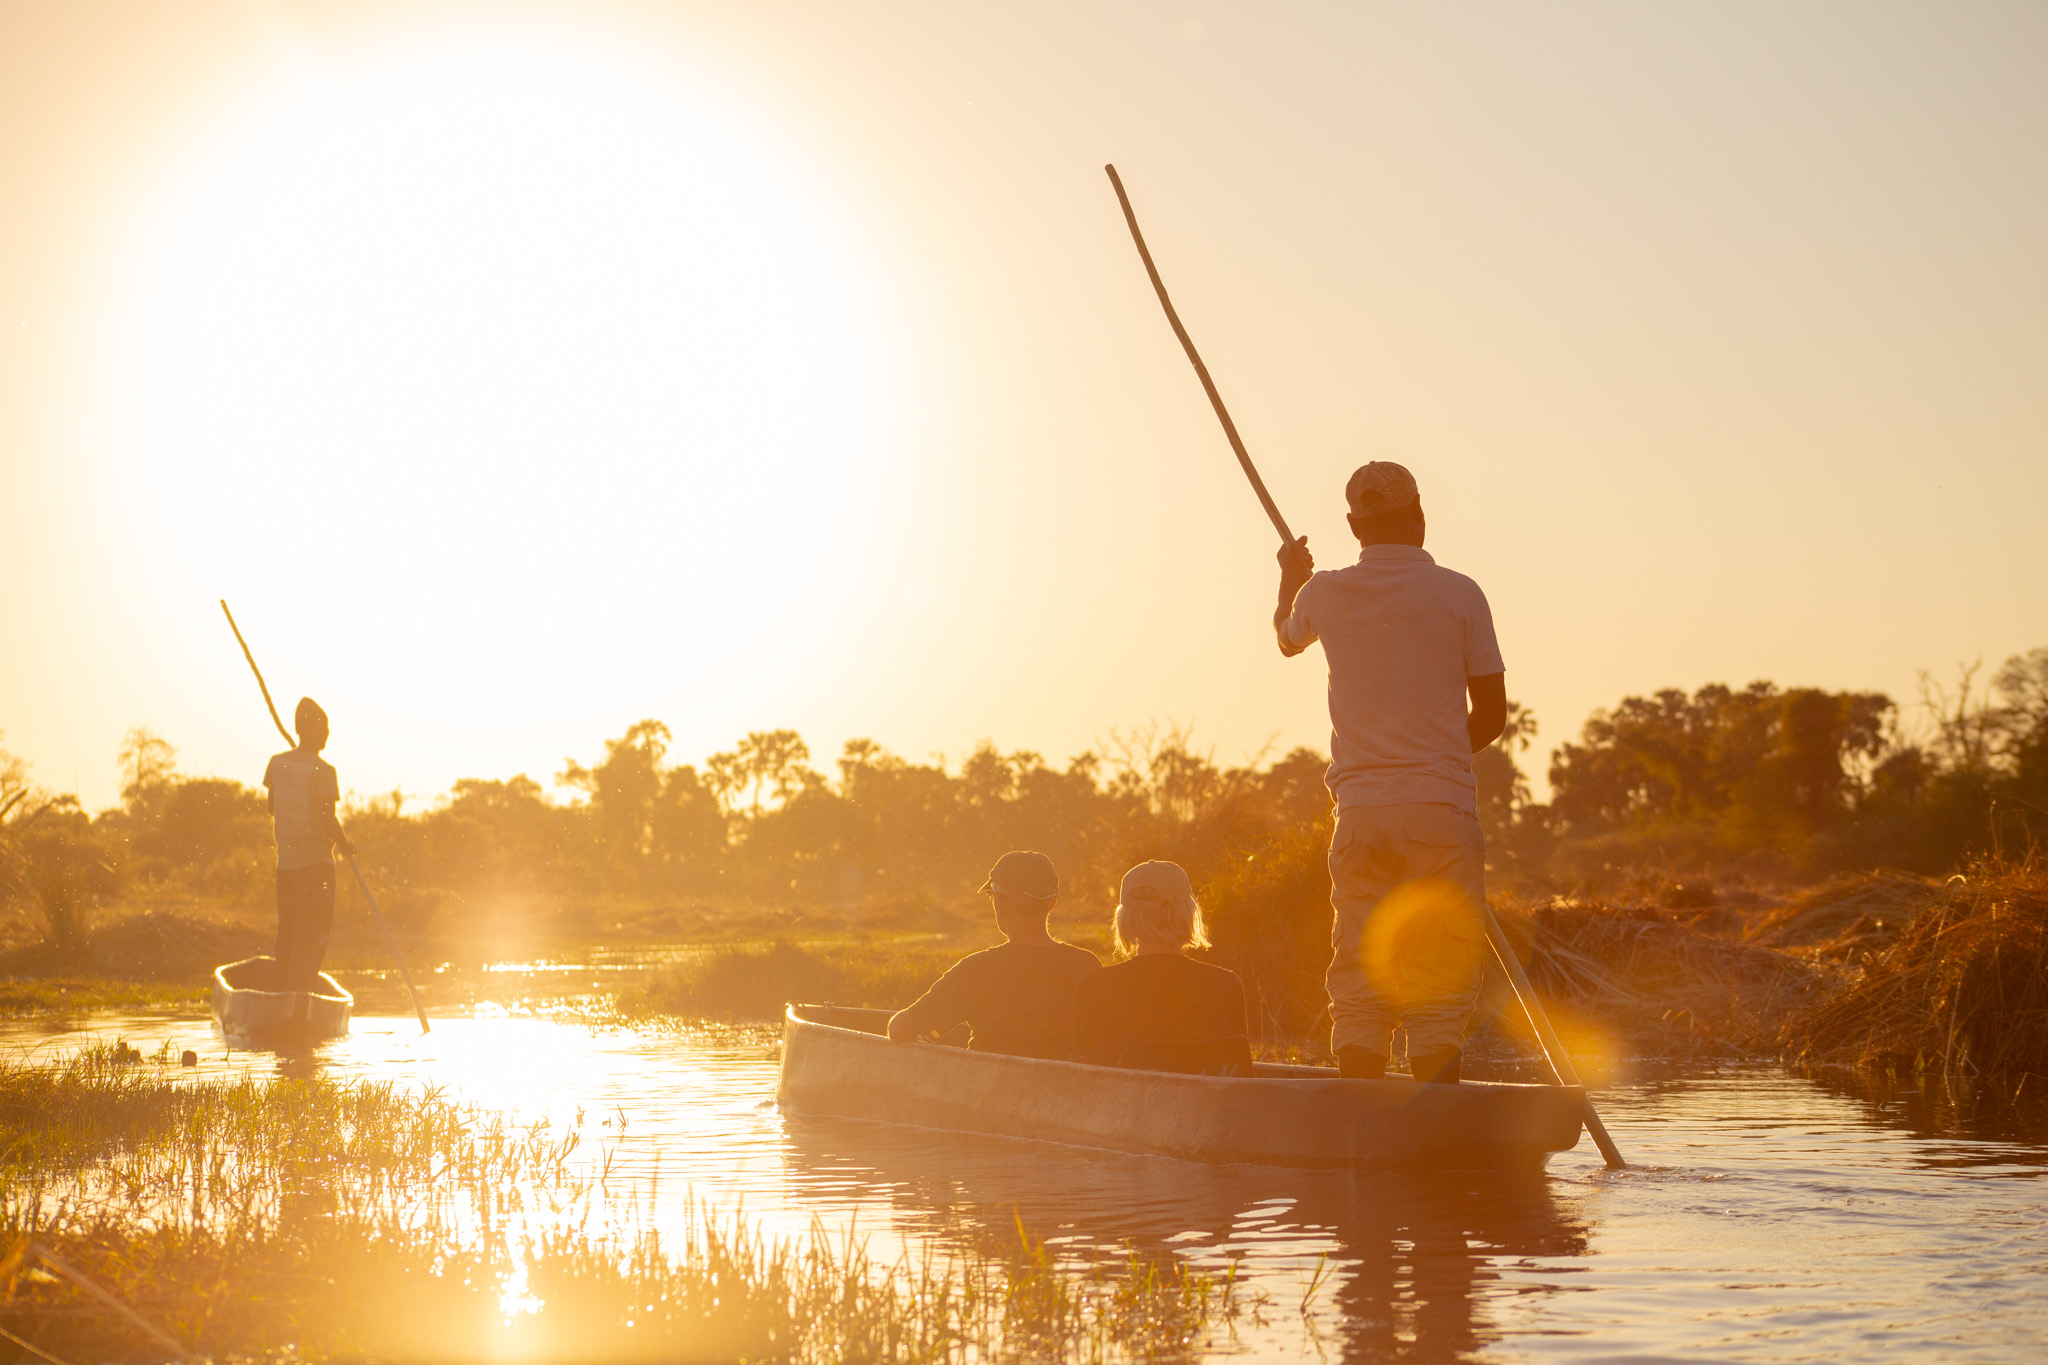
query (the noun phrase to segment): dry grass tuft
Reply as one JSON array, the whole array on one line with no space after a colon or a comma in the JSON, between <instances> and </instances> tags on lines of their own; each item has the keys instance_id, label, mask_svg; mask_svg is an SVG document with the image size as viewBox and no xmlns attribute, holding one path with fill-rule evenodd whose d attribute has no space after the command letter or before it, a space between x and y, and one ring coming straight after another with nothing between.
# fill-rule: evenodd
<instances>
[{"instance_id":1,"label":"dry grass tuft","mask_svg":"<svg viewBox=\"0 0 2048 1365\"><path fill-rule=\"evenodd\" d=\"M1785 1051L1808 1062L1846 1063L1885 1069L1931 1069L2048 1075L2048 870L2032 857L2023 862L1981 862L1957 877L1905 926L1893 943L1867 960L1858 979L1846 991L1791 1020L1779 1033Z\"/></svg>"},{"instance_id":2,"label":"dry grass tuft","mask_svg":"<svg viewBox=\"0 0 2048 1365\"><path fill-rule=\"evenodd\" d=\"M1938 880L1893 870L1838 876L1751 921L1743 936L1749 941L1773 948L1800 950L1830 960L1854 960L1894 939L1905 925L1940 896L1942 884Z\"/></svg>"},{"instance_id":3,"label":"dry grass tuft","mask_svg":"<svg viewBox=\"0 0 2048 1365\"><path fill-rule=\"evenodd\" d=\"M1639 1052L1683 1056L1731 1056L1771 1046L1785 1011L1804 1007L1833 985L1838 972L1776 949L1707 934L1678 916L1657 910L1556 902L1527 911L1504 910L1501 917L1510 937L1516 940L1534 984L1547 1000L1562 1004L1567 1014L1596 1021L1629 1037Z\"/></svg>"},{"instance_id":4,"label":"dry grass tuft","mask_svg":"<svg viewBox=\"0 0 2048 1365\"><path fill-rule=\"evenodd\" d=\"M72 976L134 981L206 979L216 965L270 950L270 936L241 923L157 908L96 927L87 939L67 946L53 941L33 942L0 955L0 976Z\"/></svg>"}]
</instances>

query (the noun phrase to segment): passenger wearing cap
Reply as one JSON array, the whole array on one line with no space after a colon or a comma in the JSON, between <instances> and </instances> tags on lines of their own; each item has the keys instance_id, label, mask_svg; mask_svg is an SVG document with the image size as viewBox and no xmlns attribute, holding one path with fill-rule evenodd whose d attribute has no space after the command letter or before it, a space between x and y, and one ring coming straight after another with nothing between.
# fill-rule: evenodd
<instances>
[{"instance_id":1,"label":"passenger wearing cap","mask_svg":"<svg viewBox=\"0 0 2048 1365\"><path fill-rule=\"evenodd\" d=\"M1471 756L1497 739L1506 721L1504 667L1485 595L1473 580L1441 566L1423 549L1426 522L1414 477L1398 463L1375 461L1356 470L1346 485L1349 524L1361 547L1357 563L1317 574L1304 537L1281 548L1279 603L1273 618L1281 652L1291 658L1320 640L1327 661L1332 760L1326 779L1338 809L1330 853L1334 956L1327 975L1336 1055L1342 1075L1372 1078L1384 1075L1395 1025L1405 1027L1410 1071L1420 1080L1456 1081L1466 1031L1478 992L1483 936L1484 874ZM1417 892L1388 898L1399 887Z\"/></svg>"},{"instance_id":2,"label":"passenger wearing cap","mask_svg":"<svg viewBox=\"0 0 2048 1365\"><path fill-rule=\"evenodd\" d=\"M310 698L301 698L294 713L298 747L271 757L264 776L276 847L278 925L275 956L282 989L311 989L327 948L335 911L334 846L351 855L355 850L343 832L335 813L339 795L337 771L319 756L329 739L329 720L323 709Z\"/></svg>"},{"instance_id":3,"label":"passenger wearing cap","mask_svg":"<svg viewBox=\"0 0 2048 1365\"><path fill-rule=\"evenodd\" d=\"M1127 959L1081 978L1074 989L1074 1060L1093 1064L1179 1071L1249 1074L1251 1062L1243 985L1234 972L1186 957L1185 949L1209 946L1202 914L1186 872L1173 862L1151 861L1130 869L1123 877L1113 923L1116 946Z\"/></svg>"},{"instance_id":4,"label":"passenger wearing cap","mask_svg":"<svg viewBox=\"0 0 2048 1365\"><path fill-rule=\"evenodd\" d=\"M928 1040L966 1022L971 1027L970 1049L1048 1059L1066 1059L1071 1046L1073 993L1078 980L1103 970L1091 951L1052 938L1046 922L1059 897L1060 882L1049 858L1039 852L1013 851L999 859L980 890L991 898L996 925L1007 941L959 960L913 1004L890 1017L887 1037L900 1042Z\"/></svg>"}]
</instances>

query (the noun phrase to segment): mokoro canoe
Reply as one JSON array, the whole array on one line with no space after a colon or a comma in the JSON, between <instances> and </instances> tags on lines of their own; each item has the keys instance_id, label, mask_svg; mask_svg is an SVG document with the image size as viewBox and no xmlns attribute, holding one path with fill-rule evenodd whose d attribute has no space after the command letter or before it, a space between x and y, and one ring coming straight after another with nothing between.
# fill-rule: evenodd
<instances>
[{"instance_id":1,"label":"mokoro canoe","mask_svg":"<svg viewBox=\"0 0 2048 1365\"><path fill-rule=\"evenodd\" d=\"M1328 1168L1492 1170L1539 1170L1552 1154L1577 1145L1585 1099L1581 1088L1497 1083L1421 1084L1399 1077L1376 1081L1341 1079L1329 1068L1259 1064L1250 1078L1195 1076L997 1055L944 1045L891 1043L883 1035L888 1011L792 1004L787 1011L777 1099L786 1111L1053 1142L1203 1162Z\"/></svg>"},{"instance_id":2,"label":"mokoro canoe","mask_svg":"<svg viewBox=\"0 0 2048 1365\"><path fill-rule=\"evenodd\" d=\"M328 973L318 973L319 991L274 990L278 964L267 954L216 967L211 1010L224 1035L238 1041L304 1043L345 1036L349 1030L354 997Z\"/></svg>"}]
</instances>

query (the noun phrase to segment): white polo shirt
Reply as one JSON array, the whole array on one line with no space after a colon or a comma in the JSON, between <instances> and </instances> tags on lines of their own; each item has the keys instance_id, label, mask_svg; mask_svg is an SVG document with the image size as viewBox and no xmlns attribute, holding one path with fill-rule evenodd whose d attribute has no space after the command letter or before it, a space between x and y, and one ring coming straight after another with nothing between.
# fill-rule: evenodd
<instances>
[{"instance_id":1,"label":"white polo shirt","mask_svg":"<svg viewBox=\"0 0 2048 1365\"><path fill-rule=\"evenodd\" d=\"M333 862L333 849L323 818L332 812L339 798L337 769L317 757L309 759L294 750L272 756L264 777L264 786L270 790L278 871L289 871Z\"/></svg>"},{"instance_id":2,"label":"white polo shirt","mask_svg":"<svg viewBox=\"0 0 2048 1365\"><path fill-rule=\"evenodd\" d=\"M1301 589L1281 630L1291 648L1322 642L1329 670L1328 698L1333 730L1327 784L1339 808L1437 801L1476 811L1476 790L1467 725L1467 679L1505 672L1488 605L1481 588L1470 578L1440 566L1421 547L1381 544L1364 547L1355 565L1315 574Z\"/></svg>"}]
</instances>

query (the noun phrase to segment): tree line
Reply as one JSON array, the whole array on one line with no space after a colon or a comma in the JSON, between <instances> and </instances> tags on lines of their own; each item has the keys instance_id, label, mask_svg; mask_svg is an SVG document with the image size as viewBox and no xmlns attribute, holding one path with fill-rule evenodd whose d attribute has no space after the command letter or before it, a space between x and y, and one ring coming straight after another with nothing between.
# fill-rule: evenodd
<instances>
[{"instance_id":1,"label":"tree line","mask_svg":"<svg viewBox=\"0 0 2048 1365\"><path fill-rule=\"evenodd\" d=\"M911 760L855 738L826 766L794 730L758 731L698 764L671 761L669 728L652 718L630 725L591 762L567 761L549 789L529 776L461 780L438 802L415 810L398 795L349 800L342 815L368 866L388 884L403 917L419 924L443 913L488 914L606 900L922 906L961 901L1004 849L1032 846L1053 856L1081 904L1106 907L1122 869L1149 857L1173 858L1204 886L1284 849L1313 878L1313 851L1330 818L1321 755L1306 748L1227 767L1175 728L1122 733L1062 764L984 743L959 762ZM1477 757L1481 813L1496 881L1553 889L1623 882L1646 874L1805 877L1878 864L1939 873L1975 852L2026 847L2048 826L2048 647L2009 660L1980 685L1974 668L1949 689L1924 680L1919 706L1904 709L1882 694L1779 687L1767 682L1631 697L1594 715L1552 756L1549 802L1535 802L1522 764L1537 732L1535 716L1515 705L1501 741ZM229 779L180 774L171 744L140 728L123 743L121 803L98 814L34 786L24 763L0 751L0 898L39 913L53 938L80 938L92 907L141 889L164 888L256 905L267 904L272 871L263 792Z\"/></svg>"}]
</instances>

